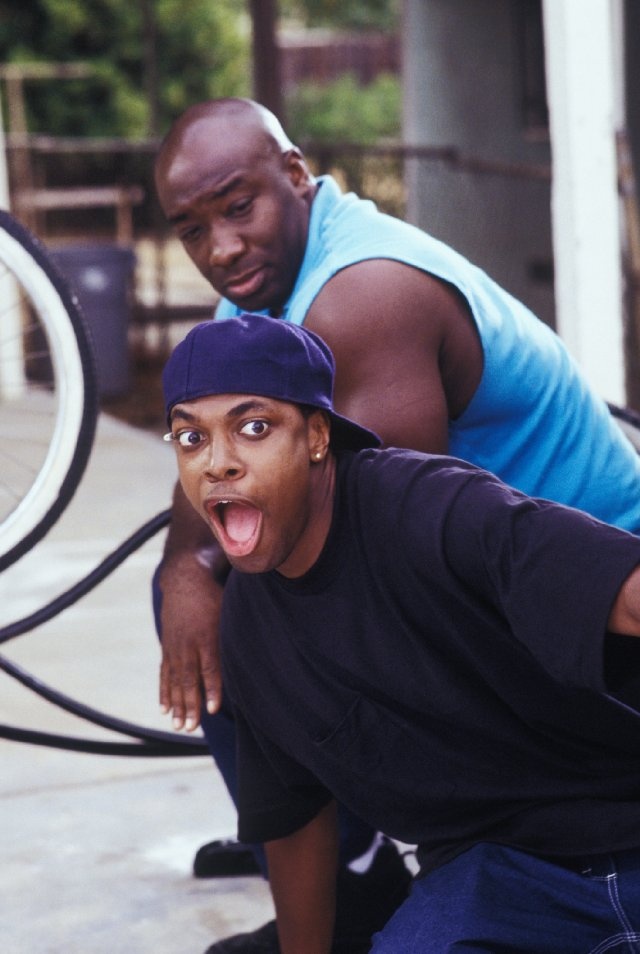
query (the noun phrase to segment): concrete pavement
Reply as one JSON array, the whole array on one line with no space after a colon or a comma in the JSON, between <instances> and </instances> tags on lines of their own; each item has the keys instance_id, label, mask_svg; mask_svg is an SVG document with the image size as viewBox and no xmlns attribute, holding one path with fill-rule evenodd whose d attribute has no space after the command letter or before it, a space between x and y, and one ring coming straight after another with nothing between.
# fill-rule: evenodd
<instances>
[{"instance_id":1,"label":"concrete pavement","mask_svg":"<svg viewBox=\"0 0 640 954\"><path fill-rule=\"evenodd\" d=\"M259 878L196 880L190 872L194 852L203 842L235 833L235 814L223 784L209 757L158 759L88 755L0 740L0 850L0 946L5 954L200 954L215 939L260 925L273 915L268 888ZM149 580L162 546L162 533L149 542L92 593L48 623L0 647L0 651L46 683L94 707L132 722L170 731L170 722L157 711L157 673L159 657L150 607ZM158 436L136 430L103 414L87 472L69 508L43 542L0 576L0 626L31 613L76 582L144 522L169 505L176 470L172 450ZM53 707L0 671L0 719L2 723L98 739L121 739Z\"/></svg>"}]
</instances>

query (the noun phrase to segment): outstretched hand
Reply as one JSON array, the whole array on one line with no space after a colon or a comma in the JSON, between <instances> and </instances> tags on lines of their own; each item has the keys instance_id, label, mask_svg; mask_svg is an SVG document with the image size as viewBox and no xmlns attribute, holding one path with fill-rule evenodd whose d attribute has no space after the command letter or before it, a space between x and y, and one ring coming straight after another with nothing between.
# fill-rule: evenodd
<instances>
[{"instance_id":1,"label":"outstretched hand","mask_svg":"<svg viewBox=\"0 0 640 954\"><path fill-rule=\"evenodd\" d=\"M214 547L175 555L163 564L160 579L162 594L161 629L162 660L160 670L160 703L162 712L172 714L174 730L194 731L200 723L200 716L203 704L211 715L219 709L222 697L222 682L219 660L218 629L223 587L215 580L213 564L216 554Z\"/></svg>"}]
</instances>

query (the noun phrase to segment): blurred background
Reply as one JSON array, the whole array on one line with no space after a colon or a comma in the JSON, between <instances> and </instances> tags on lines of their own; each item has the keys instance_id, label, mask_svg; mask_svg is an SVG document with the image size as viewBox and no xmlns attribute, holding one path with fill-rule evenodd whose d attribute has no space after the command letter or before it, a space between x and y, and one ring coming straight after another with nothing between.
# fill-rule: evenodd
<instances>
[{"instance_id":1,"label":"blurred background","mask_svg":"<svg viewBox=\"0 0 640 954\"><path fill-rule=\"evenodd\" d=\"M159 140L173 119L194 101L222 95L250 95L272 108L318 173L330 171L343 185L375 200L382 208L418 224L459 249L530 306L543 321L558 326L552 227L552 170L547 87L549 35L563 28L550 17L567 5L531 0L141 0L0 0L0 87L11 209L51 247L60 251L59 262L78 286L88 275L86 312L111 343L110 367L101 374L102 402L109 411L145 428L161 427L158 372L171 341L193 322L210 315L215 296L168 234L154 196L151 165ZM638 257L628 236L638 228L634 173L640 148L640 6L636 0L587 0L577 15L587 31L596 7L608 6L613 26L602 42L613 46L616 123L624 144L626 197L620 249L624 274L620 308L625 324L625 404L640 407L637 367ZM113 325L103 328L100 297ZM619 317L617 301L612 304L612 324Z\"/></svg>"},{"instance_id":2,"label":"blurred background","mask_svg":"<svg viewBox=\"0 0 640 954\"><path fill-rule=\"evenodd\" d=\"M152 183L153 158L161 134L190 103L221 95L256 96L282 116L293 139L308 148L317 171L336 169L344 183L371 193L372 189L399 215L404 209L400 154L369 155L363 147L398 143L401 125L401 90L399 60L399 5L395 2L237 2L233 0L149 0L36 0L29 4L6 0L0 4L0 78L11 210L56 252L56 259L79 292L85 315L101 345L97 350L102 406L141 428L163 428L158 373L172 341L184 334L190 324L211 315L216 296L165 228Z\"/></svg>"}]
</instances>

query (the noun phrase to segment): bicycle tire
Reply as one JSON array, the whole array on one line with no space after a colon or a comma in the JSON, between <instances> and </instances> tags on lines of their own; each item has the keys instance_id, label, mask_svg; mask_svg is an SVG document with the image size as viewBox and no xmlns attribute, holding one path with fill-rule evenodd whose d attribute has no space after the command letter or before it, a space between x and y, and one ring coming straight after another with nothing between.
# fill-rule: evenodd
<instances>
[{"instance_id":1,"label":"bicycle tire","mask_svg":"<svg viewBox=\"0 0 640 954\"><path fill-rule=\"evenodd\" d=\"M75 297L43 244L8 212L0 209L0 423L0 572L21 557L47 533L70 502L87 464L93 443L98 407L95 361L88 328Z\"/></svg>"}]
</instances>

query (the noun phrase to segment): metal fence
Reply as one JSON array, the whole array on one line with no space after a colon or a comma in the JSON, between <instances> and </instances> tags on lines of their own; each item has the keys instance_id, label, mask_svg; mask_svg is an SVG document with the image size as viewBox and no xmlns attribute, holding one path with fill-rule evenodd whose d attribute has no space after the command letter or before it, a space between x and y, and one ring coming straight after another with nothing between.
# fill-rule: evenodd
<instances>
[{"instance_id":1,"label":"metal fence","mask_svg":"<svg viewBox=\"0 0 640 954\"><path fill-rule=\"evenodd\" d=\"M137 273L133 320L139 324L154 323L162 325L185 318L199 318L210 306L210 298L190 280L182 284L169 232L155 198L152 173L153 158L159 143L155 140L134 141L109 139L63 138L40 135L10 135L7 144L13 206L19 217L49 244L75 240L101 240L132 244L140 254L141 263ZM409 146L394 142L365 145L342 142L331 143L301 142L301 146L314 173L332 173L344 188L374 200L381 209L402 218L407 216L407 172L410 165L443 170L460 183L479 178L488 183L504 179L549 183L551 170L545 165L503 163L466 155L453 148ZM452 189L452 201L456 201L456 188Z\"/></svg>"}]
</instances>

